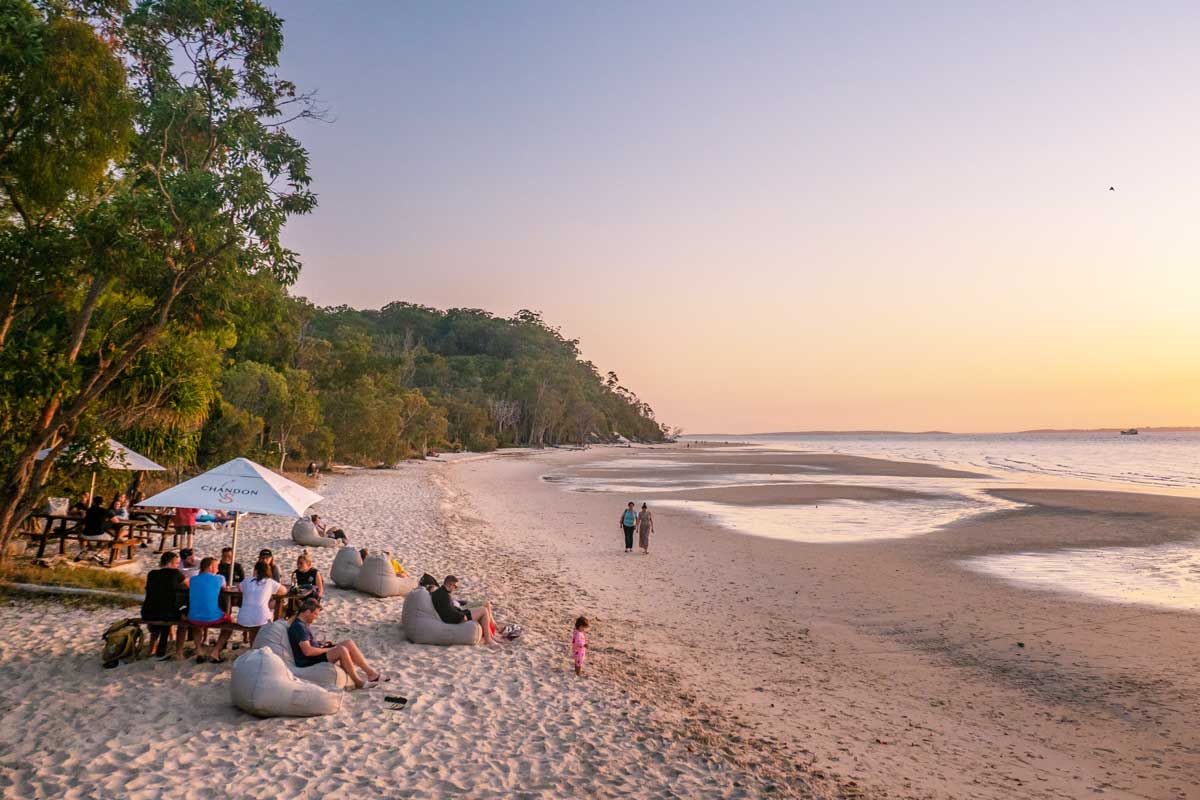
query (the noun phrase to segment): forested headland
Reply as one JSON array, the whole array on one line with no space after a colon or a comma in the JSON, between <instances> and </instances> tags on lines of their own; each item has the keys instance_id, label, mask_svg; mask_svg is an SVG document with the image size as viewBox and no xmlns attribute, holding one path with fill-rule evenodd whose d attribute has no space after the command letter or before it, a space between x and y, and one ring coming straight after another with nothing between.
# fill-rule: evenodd
<instances>
[{"instance_id":1,"label":"forested headland","mask_svg":"<svg viewBox=\"0 0 1200 800\"><path fill-rule=\"evenodd\" d=\"M77 493L112 436L180 474L244 455L279 468L289 459L385 465L435 449L471 449L629 439L659 442L665 433L647 404L582 358L577 343L530 311L506 319L473 309L437 310L399 302L373 311L318 307L287 292L301 269L301 256L281 243L285 222L316 207L308 156L296 133L323 112L314 97L277 73L284 35L280 19L256 0L0 0L0 550L48 493Z\"/></svg>"},{"instance_id":2,"label":"forested headland","mask_svg":"<svg viewBox=\"0 0 1200 800\"><path fill-rule=\"evenodd\" d=\"M650 409L611 372L602 377L594 365L581 359L577 340L567 339L530 310L505 319L477 309L439 310L398 301L378 310L323 308L268 290L246 310L250 313L220 372L195 375L192 380L209 402L203 426L176 431L158 426L143 428L131 418L125 438L153 453L204 464L251 452L269 463L283 457L367 464L389 464L436 449L486 451L502 446L600 443L622 436L635 441L660 442L667 433Z\"/></svg>"}]
</instances>

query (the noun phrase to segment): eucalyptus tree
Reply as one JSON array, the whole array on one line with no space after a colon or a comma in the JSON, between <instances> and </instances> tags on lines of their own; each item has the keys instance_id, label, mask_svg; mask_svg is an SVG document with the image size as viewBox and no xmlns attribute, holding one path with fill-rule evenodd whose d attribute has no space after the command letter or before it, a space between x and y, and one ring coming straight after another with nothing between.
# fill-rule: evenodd
<instances>
[{"instance_id":1,"label":"eucalyptus tree","mask_svg":"<svg viewBox=\"0 0 1200 800\"><path fill-rule=\"evenodd\" d=\"M261 273L287 285L299 270L298 257L279 242L285 220L314 208L306 152L287 127L292 120L316 114L311 98L275 74L282 43L281 20L254 0L141 0L127 7L115 2L57 1L22 19L19 31L40 30L43 44L13 48L0 41L2 131L19 129L25 115L36 115L44 96L20 90L22 70L46 69L52 27L71 25L70 54L86 53L96 64L84 75L108 88L73 85L76 92L96 91L88 102L73 103L69 90L50 99L50 119L40 136L46 147L57 147L68 164L90 163L76 183L46 197L53 202L40 212L54 236L32 242L12 234L22 195L5 187L4 292L37 299L17 308L0 353L0 389L6 420L0 452L0 546L4 545L38 501L54 457L94 425L106 392L125 378L139 357L169 330L204 332L229 325L223 318L245 276ZM116 128L124 116L129 137L74 137L73 126L90 124L86 112ZM8 163L0 160L0 177L39 174L34 157L16 150ZM51 458L36 460L39 449L50 448Z\"/></svg>"}]
</instances>

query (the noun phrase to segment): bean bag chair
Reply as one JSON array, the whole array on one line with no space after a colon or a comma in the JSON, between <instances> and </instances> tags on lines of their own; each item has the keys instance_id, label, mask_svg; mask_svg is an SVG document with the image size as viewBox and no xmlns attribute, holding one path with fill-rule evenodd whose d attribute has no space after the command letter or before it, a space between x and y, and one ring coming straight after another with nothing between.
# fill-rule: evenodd
<instances>
[{"instance_id":1,"label":"bean bag chair","mask_svg":"<svg viewBox=\"0 0 1200 800\"><path fill-rule=\"evenodd\" d=\"M337 547L337 540L320 536L311 520L301 517L293 526L291 533L293 541L298 544L310 547Z\"/></svg>"},{"instance_id":2,"label":"bean bag chair","mask_svg":"<svg viewBox=\"0 0 1200 800\"><path fill-rule=\"evenodd\" d=\"M244 711L259 717L274 717L285 716L302 717L332 714L339 710L344 693L325 689L317 684L298 678L271 648L255 648L241 655L234 663L232 671L231 692L233 704Z\"/></svg>"},{"instance_id":3,"label":"bean bag chair","mask_svg":"<svg viewBox=\"0 0 1200 800\"><path fill-rule=\"evenodd\" d=\"M482 640L482 631L478 623L471 620L456 624L449 624L442 621L433 606L431 595L427 590L421 588L412 591L406 596L401 615L402 624L407 638L412 642L420 644L445 645L476 645Z\"/></svg>"},{"instance_id":4,"label":"bean bag chair","mask_svg":"<svg viewBox=\"0 0 1200 800\"><path fill-rule=\"evenodd\" d=\"M336 665L326 662L300 668L296 665L287 633L288 622L284 620L276 620L264 626L257 632L253 646L253 650L268 649L280 658L290 672L297 677L329 690L344 689L352 684L350 677Z\"/></svg>"},{"instance_id":5,"label":"bean bag chair","mask_svg":"<svg viewBox=\"0 0 1200 800\"><path fill-rule=\"evenodd\" d=\"M363 563L358 549L354 547L341 547L335 555L330 571L330 577L338 587L346 589L354 589Z\"/></svg>"},{"instance_id":6,"label":"bean bag chair","mask_svg":"<svg viewBox=\"0 0 1200 800\"><path fill-rule=\"evenodd\" d=\"M392 566L389 553L374 553L368 555L359 571L355 584L355 588L365 593L380 597L404 596L416 587L416 579L397 576Z\"/></svg>"}]
</instances>

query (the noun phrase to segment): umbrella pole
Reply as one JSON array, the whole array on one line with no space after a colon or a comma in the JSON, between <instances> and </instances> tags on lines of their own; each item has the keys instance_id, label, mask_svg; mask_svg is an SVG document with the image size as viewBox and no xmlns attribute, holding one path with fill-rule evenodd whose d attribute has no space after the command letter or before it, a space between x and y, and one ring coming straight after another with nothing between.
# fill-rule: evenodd
<instances>
[{"instance_id":1,"label":"umbrella pole","mask_svg":"<svg viewBox=\"0 0 1200 800\"><path fill-rule=\"evenodd\" d=\"M232 547L232 561L230 569L229 582L231 588L234 578L237 550L238 538L238 529L241 513L235 512L234 523Z\"/></svg>"}]
</instances>

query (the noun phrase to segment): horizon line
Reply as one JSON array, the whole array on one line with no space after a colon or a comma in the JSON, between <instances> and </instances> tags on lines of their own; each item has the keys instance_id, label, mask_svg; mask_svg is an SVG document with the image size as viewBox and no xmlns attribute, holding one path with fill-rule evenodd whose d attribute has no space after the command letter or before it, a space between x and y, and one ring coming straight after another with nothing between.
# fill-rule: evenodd
<instances>
[{"instance_id":1,"label":"horizon line","mask_svg":"<svg viewBox=\"0 0 1200 800\"><path fill-rule=\"evenodd\" d=\"M1018 430L980 431L955 431L935 430L913 431L878 429L867 429L775 431L731 433L682 433L680 438L697 437L735 437L799 435L985 435L1045 434L1054 433L1088 433L1119 432L1126 430L1165 432L1200 432L1200 426L1154 426L1123 428L1114 426L1091 428L1042 428Z\"/></svg>"}]
</instances>

